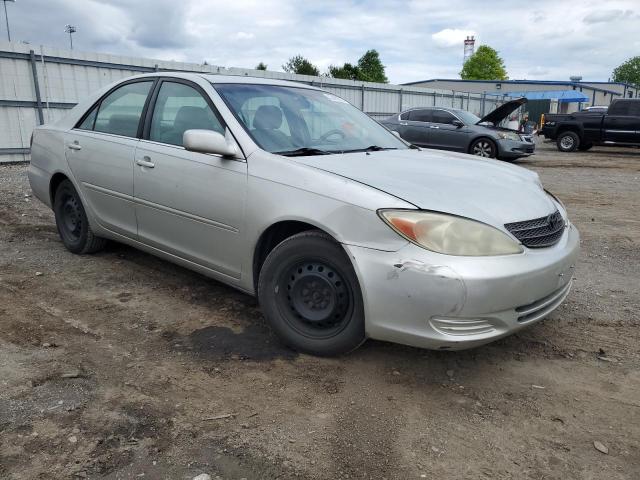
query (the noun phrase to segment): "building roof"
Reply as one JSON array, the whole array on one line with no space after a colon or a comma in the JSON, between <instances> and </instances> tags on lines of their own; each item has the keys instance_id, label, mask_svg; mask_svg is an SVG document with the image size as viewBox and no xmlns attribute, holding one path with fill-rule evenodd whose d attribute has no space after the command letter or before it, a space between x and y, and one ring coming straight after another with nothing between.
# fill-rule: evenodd
<instances>
[{"instance_id":1,"label":"building roof","mask_svg":"<svg viewBox=\"0 0 640 480\"><path fill-rule=\"evenodd\" d=\"M505 96L512 97L524 97L528 100L534 100L555 99L561 102L589 102L590 100L588 96L578 90L544 90L540 91L530 91L508 92L497 91L493 92L487 92L487 95Z\"/></svg>"},{"instance_id":2,"label":"building roof","mask_svg":"<svg viewBox=\"0 0 640 480\"><path fill-rule=\"evenodd\" d=\"M436 82L449 82L470 83L513 84L525 85L530 84L543 85L570 86L580 88L587 88L592 90L610 93L615 95L619 95L619 93L611 90L591 86L590 84L617 85L633 88L639 88L623 82L582 81L578 82L570 81L538 80L474 80L452 79L429 79L420 81L404 83L403 85L415 85Z\"/></svg>"}]
</instances>

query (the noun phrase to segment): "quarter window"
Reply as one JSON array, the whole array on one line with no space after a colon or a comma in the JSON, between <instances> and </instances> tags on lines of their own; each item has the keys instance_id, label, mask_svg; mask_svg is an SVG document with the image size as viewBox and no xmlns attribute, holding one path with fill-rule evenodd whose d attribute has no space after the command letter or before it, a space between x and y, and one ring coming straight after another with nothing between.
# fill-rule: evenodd
<instances>
[{"instance_id":1,"label":"quarter window","mask_svg":"<svg viewBox=\"0 0 640 480\"><path fill-rule=\"evenodd\" d=\"M93 109L78 126L77 128L84 130L93 130L95 121L97 114L98 108L97 106L93 108Z\"/></svg>"},{"instance_id":2,"label":"quarter window","mask_svg":"<svg viewBox=\"0 0 640 480\"><path fill-rule=\"evenodd\" d=\"M165 81L162 84L156 100L149 133L150 140L179 146L183 146L183 135L186 130L195 129L213 130L224 135L224 127L203 96L195 89L185 84Z\"/></svg>"},{"instance_id":3,"label":"quarter window","mask_svg":"<svg viewBox=\"0 0 640 480\"><path fill-rule=\"evenodd\" d=\"M95 120L94 131L132 137L136 137L141 116L149 91L153 82L148 81L127 84L115 90L101 101Z\"/></svg>"}]
</instances>

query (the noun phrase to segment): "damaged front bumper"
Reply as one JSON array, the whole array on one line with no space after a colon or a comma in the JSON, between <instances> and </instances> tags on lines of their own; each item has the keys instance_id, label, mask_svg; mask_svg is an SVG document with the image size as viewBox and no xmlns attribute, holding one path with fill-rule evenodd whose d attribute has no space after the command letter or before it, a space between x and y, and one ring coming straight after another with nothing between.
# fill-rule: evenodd
<instances>
[{"instance_id":1,"label":"damaged front bumper","mask_svg":"<svg viewBox=\"0 0 640 480\"><path fill-rule=\"evenodd\" d=\"M410 244L393 253L348 245L344 246L352 258L361 285L365 308L367 335L371 338L431 349L463 349L478 346L508 335L542 319L561 304L569 292L579 249L579 233L571 223L558 243L552 247L540 249L527 249L523 254L486 257L461 257L438 254Z\"/></svg>"}]
</instances>

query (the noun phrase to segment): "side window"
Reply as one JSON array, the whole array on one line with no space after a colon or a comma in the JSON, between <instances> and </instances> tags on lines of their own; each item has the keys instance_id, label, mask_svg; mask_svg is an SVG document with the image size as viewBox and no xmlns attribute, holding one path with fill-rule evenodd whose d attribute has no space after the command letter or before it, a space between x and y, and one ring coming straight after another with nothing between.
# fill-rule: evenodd
<instances>
[{"instance_id":1,"label":"side window","mask_svg":"<svg viewBox=\"0 0 640 480\"><path fill-rule=\"evenodd\" d=\"M448 112L441 110L436 110L435 112L434 110L433 122L436 123L447 124L451 124L456 118L455 116Z\"/></svg>"},{"instance_id":2,"label":"side window","mask_svg":"<svg viewBox=\"0 0 640 480\"><path fill-rule=\"evenodd\" d=\"M608 115L618 115L625 116L630 115L630 102L622 101L617 101L611 105L608 111Z\"/></svg>"},{"instance_id":3,"label":"side window","mask_svg":"<svg viewBox=\"0 0 640 480\"><path fill-rule=\"evenodd\" d=\"M94 131L132 137L136 137L141 115L149 92L153 82L150 81L127 84L115 90L101 101L95 121Z\"/></svg>"},{"instance_id":4,"label":"side window","mask_svg":"<svg viewBox=\"0 0 640 480\"><path fill-rule=\"evenodd\" d=\"M640 101L636 101L632 102L629 102L629 114L632 116L640 116Z\"/></svg>"},{"instance_id":5,"label":"side window","mask_svg":"<svg viewBox=\"0 0 640 480\"><path fill-rule=\"evenodd\" d=\"M93 108L93 109L85 118L76 128L84 130L93 130L95 121L97 114L98 108L97 106Z\"/></svg>"},{"instance_id":6,"label":"side window","mask_svg":"<svg viewBox=\"0 0 640 480\"><path fill-rule=\"evenodd\" d=\"M425 122L430 122L434 121L433 118L433 110L427 109L422 109L420 110L412 110L410 113L410 120L414 121Z\"/></svg>"},{"instance_id":7,"label":"side window","mask_svg":"<svg viewBox=\"0 0 640 480\"><path fill-rule=\"evenodd\" d=\"M400 119L403 120L409 120L409 117L411 112L409 111L410 112L405 112L401 114Z\"/></svg>"},{"instance_id":8,"label":"side window","mask_svg":"<svg viewBox=\"0 0 640 480\"><path fill-rule=\"evenodd\" d=\"M164 81L161 86L156 100L150 127L149 136L150 140L179 146L183 146L183 135L186 130L195 129L213 130L224 135L225 129L216 115L212 110L203 96L195 89L186 84Z\"/></svg>"}]
</instances>

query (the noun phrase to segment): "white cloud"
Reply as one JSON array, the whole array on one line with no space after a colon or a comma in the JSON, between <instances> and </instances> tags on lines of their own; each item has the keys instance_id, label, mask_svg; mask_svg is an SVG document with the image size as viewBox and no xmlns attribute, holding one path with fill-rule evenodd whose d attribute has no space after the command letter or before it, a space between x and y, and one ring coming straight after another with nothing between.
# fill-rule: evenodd
<instances>
[{"instance_id":1,"label":"white cloud","mask_svg":"<svg viewBox=\"0 0 640 480\"><path fill-rule=\"evenodd\" d=\"M458 47L462 48L463 43L467 36L475 36L476 34L474 31L457 29L446 28L431 35L431 37L437 46L445 48Z\"/></svg>"},{"instance_id":2,"label":"white cloud","mask_svg":"<svg viewBox=\"0 0 640 480\"><path fill-rule=\"evenodd\" d=\"M74 37L74 47L80 50L164 59L172 59L225 66L253 67L261 61L276 71L293 55L302 54L325 71L328 65L355 62L367 49L376 48L387 68L387 75L394 84L430 78L457 77L462 65L464 37L474 35L498 51L504 60L510 78L566 79L571 75L581 75L587 80L606 80L616 66L640 50L640 39L637 34L637 0L606 0L584 0L580 2L559 2L555 0L537 0L531 9L523 9L519 3L505 0L486 0L479 9L478 0L443 0L439 2L419 0L325 0L321 2L302 2L295 0L181 0L108 0L32 0L7 4L12 33L15 40L66 48L69 41L63 30L66 23L77 25L78 31Z\"/></svg>"}]
</instances>

